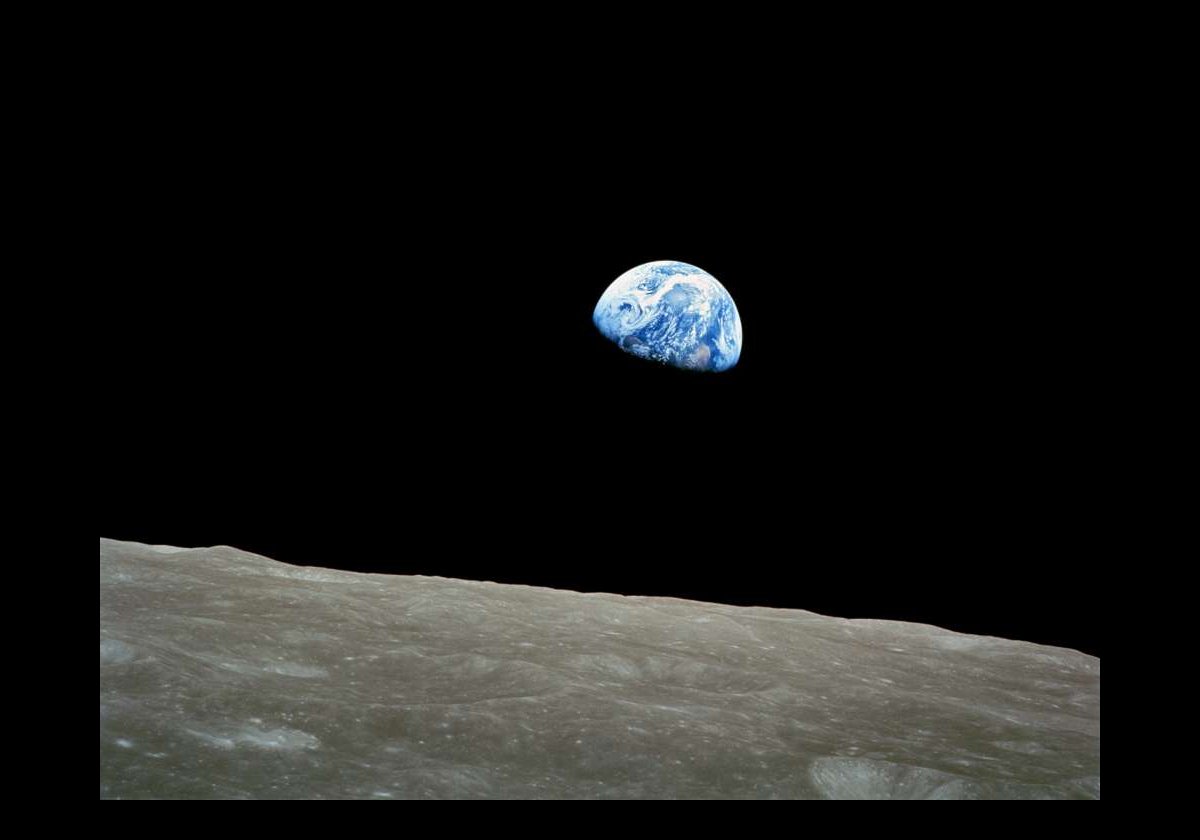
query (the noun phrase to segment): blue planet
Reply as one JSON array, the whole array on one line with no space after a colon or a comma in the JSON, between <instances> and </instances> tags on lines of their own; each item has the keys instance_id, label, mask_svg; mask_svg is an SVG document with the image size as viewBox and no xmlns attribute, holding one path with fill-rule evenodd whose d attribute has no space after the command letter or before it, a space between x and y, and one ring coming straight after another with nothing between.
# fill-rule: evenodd
<instances>
[{"instance_id":1,"label":"blue planet","mask_svg":"<svg viewBox=\"0 0 1200 840\"><path fill-rule=\"evenodd\" d=\"M602 334L633 355L685 369L716 372L728 370L738 362L742 348L742 325L737 308L730 294L714 276L693 265L675 261L656 261L640 265L622 274L607 288L595 307L593 321Z\"/></svg>"}]
</instances>

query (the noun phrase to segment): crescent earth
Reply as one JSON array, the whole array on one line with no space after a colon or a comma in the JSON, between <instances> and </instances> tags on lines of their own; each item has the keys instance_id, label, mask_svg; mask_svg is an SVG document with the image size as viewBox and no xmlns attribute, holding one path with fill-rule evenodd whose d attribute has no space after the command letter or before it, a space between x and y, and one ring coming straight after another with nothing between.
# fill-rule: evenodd
<instances>
[{"instance_id":1,"label":"crescent earth","mask_svg":"<svg viewBox=\"0 0 1200 840\"><path fill-rule=\"evenodd\" d=\"M742 326L739 313L731 295L715 277L694 265L675 261L656 261L637 266L619 276L602 295L594 309L593 322L601 333L625 351L639 357L690 370L719 372L728 370L738 363L742 348Z\"/></svg>"}]
</instances>

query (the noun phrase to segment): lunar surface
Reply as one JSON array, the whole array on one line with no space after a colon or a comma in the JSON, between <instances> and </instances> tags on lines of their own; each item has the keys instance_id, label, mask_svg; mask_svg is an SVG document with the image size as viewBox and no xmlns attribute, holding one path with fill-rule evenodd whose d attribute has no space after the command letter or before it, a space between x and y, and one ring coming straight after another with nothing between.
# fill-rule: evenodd
<instances>
[{"instance_id":1,"label":"lunar surface","mask_svg":"<svg viewBox=\"0 0 1200 840\"><path fill-rule=\"evenodd\" d=\"M656 261L635 267L619 276L606 290L595 307L592 320L602 334L633 355L686 369L717 372L727 370L737 364L742 348L742 324L737 308L730 294L716 278L696 266L676 261Z\"/></svg>"},{"instance_id":2,"label":"lunar surface","mask_svg":"<svg viewBox=\"0 0 1200 840\"><path fill-rule=\"evenodd\" d=\"M295 567L228 547L181 549L100 539L100 798L507 798L1094 799L1100 796L1100 662L1079 652L898 622L832 618L802 611L736 607L661 598L591 594L441 578L373 575Z\"/></svg>"}]
</instances>

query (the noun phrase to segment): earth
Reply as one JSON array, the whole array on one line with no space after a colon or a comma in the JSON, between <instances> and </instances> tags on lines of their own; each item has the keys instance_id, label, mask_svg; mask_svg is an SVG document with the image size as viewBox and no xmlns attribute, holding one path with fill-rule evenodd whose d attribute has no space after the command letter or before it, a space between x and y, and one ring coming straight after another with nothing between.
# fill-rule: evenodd
<instances>
[{"instance_id":1,"label":"earth","mask_svg":"<svg viewBox=\"0 0 1200 840\"><path fill-rule=\"evenodd\" d=\"M637 356L684 369L719 372L732 368L739 360L742 348L742 326L739 313L731 295L715 277L694 265L675 261L656 261L637 266L619 276L606 290L596 305L592 320L600 332L627 352Z\"/></svg>"}]
</instances>

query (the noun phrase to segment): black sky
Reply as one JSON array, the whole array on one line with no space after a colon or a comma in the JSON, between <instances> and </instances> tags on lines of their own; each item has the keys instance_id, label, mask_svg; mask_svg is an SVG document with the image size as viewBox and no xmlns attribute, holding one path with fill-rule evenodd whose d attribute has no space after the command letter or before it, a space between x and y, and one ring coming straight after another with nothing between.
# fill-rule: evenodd
<instances>
[{"instance_id":1,"label":"black sky","mask_svg":"<svg viewBox=\"0 0 1200 840\"><path fill-rule=\"evenodd\" d=\"M897 618L1099 652L1098 578L1079 534L1089 526L1073 502L1087 454L1077 392L1090 360L1072 337L1080 279L1060 241L1059 149L976 132L932 109L921 132L888 130L874 119L810 123L802 133L767 125L688 150L631 145L627 138L578 145L570 125L535 148L462 136L408 139L403 156L377 134L299 140L271 115L225 144L192 136L146 151L154 177L135 189L139 226L118 244L126 261L100 311L98 500L101 536L180 545L228 544L294 563L801 608L834 615ZM627 357L597 334L589 319L597 297L621 271L653 259L681 259L710 271L733 293L744 323L745 349L738 367L723 375L693 375Z\"/></svg>"}]
</instances>

